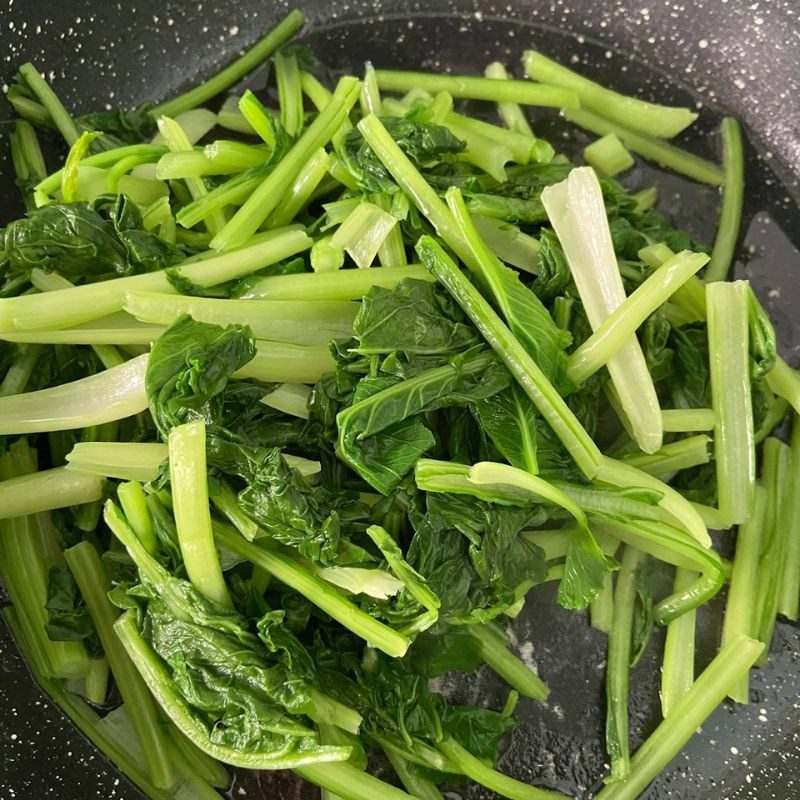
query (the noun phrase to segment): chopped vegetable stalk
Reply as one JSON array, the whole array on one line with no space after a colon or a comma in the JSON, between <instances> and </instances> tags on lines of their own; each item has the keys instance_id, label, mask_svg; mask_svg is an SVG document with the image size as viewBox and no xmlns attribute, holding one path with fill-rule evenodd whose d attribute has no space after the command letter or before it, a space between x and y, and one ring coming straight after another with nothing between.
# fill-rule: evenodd
<instances>
[{"instance_id":1,"label":"chopped vegetable stalk","mask_svg":"<svg viewBox=\"0 0 800 800\"><path fill-rule=\"evenodd\" d=\"M275 409L299 418L306 419L310 418L308 408L311 396L311 389L301 384L282 383L262 398L261 402Z\"/></svg>"},{"instance_id":2,"label":"chopped vegetable stalk","mask_svg":"<svg viewBox=\"0 0 800 800\"><path fill-rule=\"evenodd\" d=\"M234 95L226 97L217 115L217 124L221 127L239 133L247 135L257 135L256 131L239 109L240 98Z\"/></svg>"},{"instance_id":3,"label":"chopped vegetable stalk","mask_svg":"<svg viewBox=\"0 0 800 800\"><path fill-rule=\"evenodd\" d=\"M662 409L662 422L664 431L678 433L682 432L705 431L713 430L716 422L716 416L713 409L699 408L695 409Z\"/></svg>"},{"instance_id":4,"label":"chopped vegetable stalk","mask_svg":"<svg viewBox=\"0 0 800 800\"><path fill-rule=\"evenodd\" d=\"M623 555L614 593L613 623L609 634L606 676L607 715L606 722L606 746L611 762L611 775L608 782L624 780L630 775L630 749L628 727L628 695L634 616L637 594L638 573L642 569L647 556L634 547L626 546Z\"/></svg>"},{"instance_id":5,"label":"chopped vegetable stalk","mask_svg":"<svg viewBox=\"0 0 800 800\"><path fill-rule=\"evenodd\" d=\"M19 73L24 79L28 87L45 109L50 119L71 148L81 136L80 131L75 122L65 108L56 94L32 63L25 63L19 69Z\"/></svg>"},{"instance_id":6,"label":"chopped vegetable stalk","mask_svg":"<svg viewBox=\"0 0 800 800\"><path fill-rule=\"evenodd\" d=\"M132 481L120 484L117 488L117 493L124 513L136 535L148 552L152 554L158 550L158 544L153 525L146 503L146 499L140 483Z\"/></svg>"},{"instance_id":7,"label":"chopped vegetable stalk","mask_svg":"<svg viewBox=\"0 0 800 800\"><path fill-rule=\"evenodd\" d=\"M410 644L408 639L361 610L324 581L314 576L286 556L276 552L272 552L254 543L250 543L237 534L215 525L215 538L222 545L264 569L275 577L301 594L341 624L376 648L394 657L400 657L405 654Z\"/></svg>"},{"instance_id":8,"label":"chopped vegetable stalk","mask_svg":"<svg viewBox=\"0 0 800 800\"><path fill-rule=\"evenodd\" d=\"M523 696L536 700L546 700L549 694L549 688L528 665L510 651L504 636L492 623L479 625L471 626L470 631L479 640L481 657L486 664L514 690Z\"/></svg>"},{"instance_id":9,"label":"chopped vegetable stalk","mask_svg":"<svg viewBox=\"0 0 800 800\"><path fill-rule=\"evenodd\" d=\"M159 271L78 286L73 288L50 292L45 295L24 295L12 298L0 299L0 330L36 330L46 328L63 328L97 319L122 309L125 296L128 291L148 291L172 293L176 291L163 271ZM239 278L310 248L312 241L302 231L278 229L256 244L235 251L175 267L182 277L202 287L208 287Z\"/></svg>"},{"instance_id":10,"label":"chopped vegetable stalk","mask_svg":"<svg viewBox=\"0 0 800 800\"><path fill-rule=\"evenodd\" d=\"M330 157L324 149L320 148L306 163L291 186L287 190L277 207L267 219L267 227L271 229L281 227L290 224L301 210L309 203L314 192L327 173L330 161Z\"/></svg>"},{"instance_id":11,"label":"chopped vegetable stalk","mask_svg":"<svg viewBox=\"0 0 800 800\"><path fill-rule=\"evenodd\" d=\"M800 492L796 491L800 483L800 425L796 416L793 422L791 445L791 471L788 477L787 488L788 497L785 498L786 506L782 523L785 527L786 546L785 561L781 582L778 611L791 620L797 620L799 614L800 598Z\"/></svg>"},{"instance_id":12,"label":"chopped vegetable stalk","mask_svg":"<svg viewBox=\"0 0 800 800\"><path fill-rule=\"evenodd\" d=\"M726 279L732 263L741 222L744 193L744 158L741 131L738 121L730 117L725 117L721 124L721 133L723 148L723 164L724 176L722 203L720 218L709 265L704 276L707 283Z\"/></svg>"},{"instance_id":13,"label":"chopped vegetable stalk","mask_svg":"<svg viewBox=\"0 0 800 800\"><path fill-rule=\"evenodd\" d=\"M614 133L609 133L584 148L583 153L584 160L595 169L609 177L613 177L633 166L635 162L633 158L619 139Z\"/></svg>"},{"instance_id":14,"label":"chopped vegetable stalk","mask_svg":"<svg viewBox=\"0 0 800 800\"><path fill-rule=\"evenodd\" d=\"M514 152L506 144L487 137L481 132L476 131L471 125L463 125L457 117L448 120L448 127L455 136L466 144L466 148L460 158L484 171L499 183L504 183L507 178L505 165L514 159Z\"/></svg>"},{"instance_id":15,"label":"chopped vegetable stalk","mask_svg":"<svg viewBox=\"0 0 800 800\"><path fill-rule=\"evenodd\" d=\"M617 265L599 182L594 171L588 168L578 168L571 172L566 181L546 188L542 193L542 201L564 250L586 313L593 330L597 330L609 315L625 302L625 292ZM640 345L635 336L630 336L606 365L636 439L642 450L651 453L659 449L662 442L661 412L653 383Z\"/></svg>"},{"instance_id":16,"label":"chopped vegetable stalk","mask_svg":"<svg viewBox=\"0 0 800 800\"><path fill-rule=\"evenodd\" d=\"M505 125L511 130L526 136L532 136L534 135L529 123L524 113L516 101L501 101L497 103L499 114ZM510 78L504 66L499 62L493 62L487 66L484 72L486 78L498 80L507 80Z\"/></svg>"},{"instance_id":17,"label":"chopped vegetable stalk","mask_svg":"<svg viewBox=\"0 0 800 800\"><path fill-rule=\"evenodd\" d=\"M169 437L169 467L176 528L181 551L189 580L198 591L224 608L233 607L220 566L212 532L207 483L205 424L201 419L172 428Z\"/></svg>"},{"instance_id":18,"label":"chopped vegetable stalk","mask_svg":"<svg viewBox=\"0 0 800 800\"><path fill-rule=\"evenodd\" d=\"M650 136L670 138L678 134L696 120L697 114L685 108L668 107L625 96L602 86L535 51L526 51L523 56L523 63L527 77L545 84L559 86L574 91L580 99L580 105Z\"/></svg>"},{"instance_id":19,"label":"chopped vegetable stalk","mask_svg":"<svg viewBox=\"0 0 800 800\"><path fill-rule=\"evenodd\" d=\"M367 61L364 66L364 74L362 90L360 98L360 104L363 116L370 113L379 114L381 107L381 98L374 67L371 62Z\"/></svg>"},{"instance_id":20,"label":"chopped vegetable stalk","mask_svg":"<svg viewBox=\"0 0 800 800\"><path fill-rule=\"evenodd\" d=\"M570 355L568 366L568 376L577 384L581 384L616 355L647 319L653 313L708 262L708 256L684 251L667 260L597 326L591 336Z\"/></svg>"},{"instance_id":21,"label":"chopped vegetable stalk","mask_svg":"<svg viewBox=\"0 0 800 800\"><path fill-rule=\"evenodd\" d=\"M9 141L12 161L19 186L30 187L34 182L38 183L46 177L47 172L42 153L35 130L31 124L25 120L16 120L14 129L9 135ZM36 206L32 188L24 189L23 196L27 211L32 211Z\"/></svg>"},{"instance_id":22,"label":"chopped vegetable stalk","mask_svg":"<svg viewBox=\"0 0 800 800\"><path fill-rule=\"evenodd\" d=\"M0 398L0 435L32 433L77 429L121 419L140 413L147 408L144 381L147 355L133 359L120 366L71 382L32 392Z\"/></svg>"},{"instance_id":23,"label":"chopped vegetable stalk","mask_svg":"<svg viewBox=\"0 0 800 800\"><path fill-rule=\"evenodd\" d=\"M306 346L277 342L259 342L255 357L235 373L232 377L240 379L253 379L266 383L299 383L314 384L326 373L334 369L335 363L328 347L324 346Z\"/></svg>"},{"instance_id":24,"label":"chopped vegetable stalk","mask_svg":"<svg viewBox=\"0 0 800 800\"><path fill-rule=\"evenodd\" d=\"M176 116L182 112L201 105L235 84L267 58L296 33L302 26L305 20L303 14L298 10L291 10L284 19L241 56L211 78L186 92L151 109L149 113L154 119L163 116Z\"/></svg>"},{"instance_id":25,"label":"chopped vegetable stalk","mask_svg":"<svg viewBox=\"0 0 800 800\"><path fill-rule=\"evenodd\" d=\"M725 645L688 691L675 706L669 718L661 723L635 754L631 760L631 774L626 781L608 786L597 795L597 800L635 800L658 774L669 763L731 690L757 659L763 650L763 644L745 636L741 636Z\"/></svg>"},{"instance_id":26,"label":"chopped vegetable stalk","mask_svg":"<svg viewBox=\"0 0 800 800\"><path fill-rule=\"evenodd\" d=\"M38 345L43 344L66 345L90 345L108 368L119 364L107 364L105 357L109 352L107 348L114 345L149 345L161 335L166 328L162 326L140 323L132 315L119 313L70 328L54 330L26 330L0 333L0 339L11 342L25 343L32 346L31 358L35 361L41 351ZM0 389L0 397L4 393Z\"/></svg>"},{"instance_id":27,"label":"chopped vegetable stalk","mask_svg":"<svg viewBox=\"0 0 800 800\"><path fill-rule=\"evenodd\" d=\"M269 153L262 148L231 141L217 141L208 145L202 150L176 151L165 154L158 162L156 168L156 177L162 180L197 178L207 175L223 175L239 173L263 165Z\"/></svg>"},{"instance_id":28,"label":"chopped vegetable stalk","mask_svg":"<svg viewBox=\"0 0 800 800\"><path fill-rule=\"evenodd\" d=\"M192 150L192 146L188 138L178 122L166 116L158 117L158 127L171 153L180 153ZM206 196L207 189L201 177L186 177L184 180L193 200L197 200ZM222 211L216 211L208 216L204 221L209 234L216 234L226 225L226 217Z\"/></svg>"},{"instance_id":29,"label":"chopped vegetable stalk","mask_svg":"<svg viewBox=\"0 0 800 800\"><path fill-rule=\"evenodd\" d=\"M656 187L649 187L638 192L633 195L637 202L636 210L643 213L654 208L658 199L658 191Z\"/></svg>"},{"instance_id":30,"label":"chopped vegetable stalk","mask_svg":"<svg viewBox=\"0 0 800 800\"><path fill-rule=\"evenodd\" d=\"M424 266L418 264L396 267L385 267L373 270L346 270L332 274L325 273L284 275L265 277L258 282L251 284L241 296L242 299L273 300L360 300L373 286L392 288L404 279L434 281L435 279Z\"/></svg>"},{"instance_id":31,"label":"chopped vegetable stalk","mask_svg":"<svg viewBox=\"0 0 800 800\"><path fill-rule=\"evenodd\" d=\"M88 608L115 679L115 683L129 712L154 785L166 789L173 784L174 776L167 743L159 720L157 711L147 687L115 635L114 623L120 613L111 603L107 596L112 586L93 544L82 542L63 553Z\"/></svg>"},{"instance_id":32,"label":"chopped vegetable stalk","mask_svg":"<svg viewBox=\"0 0 800 800\"><path fill-rule=\"evenodd\" d=\"M433 95L439 92L448 92L452 97L493 102L512 102L524 105L544 106L560 108L579 108L578 96L570 89L531 83L527 81L509 80L502 82L487 78L472 76L458 76L409 71L375 70L379 89L397 92L406 92L416 89L421 89Z\"/></svg>"},{"instance_id":33,"label":"chopped vegetable stalk","mask_svg":"<svg viewBox=\"0 0 800 800\"><path fill-rule=\"evenodd\" d=\"M103 484L99 477L70 471L63 466L51 469L23 475L0 482L0 519L26 516L54 509L80 505L101 499L103 491Z\"/></svg>"},{"instance_id":34,"label":"chopped vegetable stalk","mask_svg":"<svg viewBox=\"0 0 800 800\"><path fill-rule=\"evenodd\" d=\"M397 218L370 202L360 202L342 223L330 239L330 246L345 250L360 269L370 267L382 245L397 223Z\"/></svg>"},{"instance_id":35,"label":"chopped vegetable stalk","mask_svg":"<svg viewBox=\"0 0 800 800\"><path fill-rule=\"evenodd\" d=\"M691 687L695 676L695 643L696 613L694 608L668 624L664 648L661 683L661 700L662 716L666 719L672 712L675 706ZM678 567L675 574L673 591L677 594L687 589L695 583L698 577L695 572Z\"/></svg>"},{"instance_id":36,"label":"chopped vegetable stalk","mask_svg":"<svg viewBox=\"0 0 800 800\"><path fill-rule=\"evenodd\" d=\"M439 744L439 748L444 755L456 764L459 769L466 775L491 791L511 800L565 800L564 796L554 791L540 789L514 779L488 767L480 760L473 756L453 739L449 738L444 740Z\"/></svg>"},{"instance_id":37,"label":"chopped vegetable stalk","mask_svg":"<svg viewBox=\"0 0 800 800\"><path fill-rule=\"evenodd\" d=\"M24 344L19 349L17 357L9 367L0 385L0 398L23 393L42 353L43 348L38 344Z\"/></svg>"},{"instance_id":38,"label":"chopped vegetable stalk","mask_svg":"<svg viewBox=\"0 0 800 800\"><path fill-rule=\"evenodd\" d=\"M513 161L524 165L530 162L547 163L553 158L553 149L548 143L538 140L533 136L520 133L502 128L487 122L450 111L444 115L442 122L459 138L463 139L469 143L468 135L473 134L486 139L509 150Z\"/></svg>"},{"instance_id":39,"label":"chopped vegetable stalk","mask_svg":"<svg viewBox=\"0 0 800 800\"><path fill-rule=\"evenodd\" d=\"M717 418L715 430L715 456L717 472L717 486L720 512L730 524L745 523L750 516L755 479L755 450L749 362L748 306L749 300L749 285L745 280L732 283L709 284L706 290L712 403Z\"/></svg>"},{"instance_id":40,"label":"chopped vegetable stalk","mask_svg":"<svg viewBox=\"0 0 800 800\"><path fill-rule=\"evenodd\" d=\"M590 605L590 619L592 627L607 634L611 631L614 619L614 603L613 574L609 572L604 578L603 586L595 598Z\"/></svg>"},{"instance_id":41,"label":"chopped vegetable stalk","mask_svg":"<svg viewBox=\"0 0 800 800\"><path fill-rule=\"evenodd\" d=\"M797 492L797 487L788 483L792 470L791 456L792 452L788 446L775 437L768 437L764 443L762 466L762 484L767 493L767 511L765 517L759 564L756 627L756 637L766 645L759 664L763 666L767 659L775 628L783 574L785 568L788 540L792 532L788 525L788 513L792 496Z\"/></svg>"},{"instance_id":42,"label":"chopped vegetable stalk","mask_svg":"<svg viewBox=\"0 0 800 800\"><path fill-rule=\"evenodd\" d=\"M130 292L126 295L124 309L141 321L168 325L184 314L188 314L195 320L219 325L240 324L249 326L257 338L303 345L322 345L333 339L352 335L352 324L358 308L355 304L344 301L278 301L228 300L146 292Z\"/></svg>"},{"instance_id":43,"label":"chopped vegetable stalk","mask_svg":"<svg viewBox=\"0 0 800 800\"><path fill-rule=\"evenodd\" d=\"M714 185L721 185L724 181L724 173L719 166L661 140L636 132L625 126L628 120L618 123L585 108L565 110L565 118L576 125L600 136L612 133L630 150L646 159L699 182Z\"/></svg>"},{"instance_id":44,"label":"chopped vegetable stalk","mask_svg":"<svg viewBox=\"0 0 800 800\"><path fill-rule=\"evenodd\" d=\"M676 441L663 446L660 450L652 454L646 454L642 453L629 455L622 458L624 462L638 468L651 475L658 476L665 476L683 469L709 463L711 457L709 451L710 437L701 434Z\"/></svg>"},{"instance_id":45,"label":"chopped vegetable stalk","mask_svg":"<svg viewBox=\"0 0 800 800\"><path fill-rule=\"evenodd\" d=\"M204 196L181 207L176 214L176 222L184 228L190 228L229 205L241 205L261 183L269 171L269 167L257 167L235 176L219 186L211 190Z\"/></svg>"},{"instance_id":46,"label":"chopped vegetable stalk","mask_svg":"<svg viewBox=\"0 0 800 800\"><path fill-rule=\"evenodd\" d=\"M52 641L46 633L49 573L52 568L64 563L55 528L46 513L35 516L15 516L9 519L0 520L0 567L4 586L12 602L18 623L27 641L32 667L48 677L80 679L85 677L90 666L86 650L80 641ZM0 457L0 480L5 484L12 480L19 480L36 470L35 454L22 439L10 446L7 452Z\"/></svg>"},{"instance_id":47,"label":"chopped vegetable stalk","mask_svg":"<svg viewBox=\"0 0 800 800\"><path fill-rule=\"evenodd\" d=\"M278 51L273 60L279 99L281 125L290 136L295 136L301 131L304 125L303 97L298 60L296 56Z\"/></svg>"},{"instance_id":48,"label":"chopped vegetable stalk","mask_svg":"<svg viewBox=\"0 0 800 800\"><path fill-rule=\"evenodd\" d=\"M385 749L385 755L406 790L417 800L444 800L443 796L435 784L427 779L416 766L390 749Z\"/></svg>"},{"instance_id":49,"label":"chopped vegetable stalk","mask_svg":"<svg viewBox=\"0 0 800 800\"><path fill-rule=\"evenodd\" d=\"M329 141L357 100L360 89L357 79L345 77L341 79L330 103L307 128L291 149L269 174L220 232L212 241L212 247L218 251L231 249L244 244L277 206L284 193L297 177L311 156Z\"/></svg>"},{"instance_id":50,"label":"chopped vegetable stalk","mask_svg":"<svg viewBox=\"0 0 800 800\"><path fill-rule=\"evenodd\" d=\"M602 456L596 446L560 395L487 302L432 237L422 236L416 248L420 257L462 308L506 366L570 453L581 471L590 479L596 475L602 464Z\"/></svg>"},{"instance_id":51,"label":"chopped vegetable stalk","mask_svg":"<svg viewBox=\"0 0 800 800\"><path fill-rule=\"evenodd\" d=\"M767 492L763 487L757 486L754 493L753 510L750 519L739 527L725 613L723 618L722 637L721 643L723 647L736 640L743 635L754 637L758 634L759 561L765 536L764 528L767 515ZM729 695L735 701L741 703L749 703L749 679L746 673L731 688Z\"/></svg>"},{"instance_id":52,"label":"chopped vegetable stalk","mask_svg":"<svg viewBox=\"0 0 800 800\"><path fill-rule=\"evenodd\" d=\"M537 274L537 258L540 248L539 241L534 237L524 233L517 227L502 220L478 215L472 215L473 224L488 248L503 261L529 273Z\"/></svg>"}]
</instances>

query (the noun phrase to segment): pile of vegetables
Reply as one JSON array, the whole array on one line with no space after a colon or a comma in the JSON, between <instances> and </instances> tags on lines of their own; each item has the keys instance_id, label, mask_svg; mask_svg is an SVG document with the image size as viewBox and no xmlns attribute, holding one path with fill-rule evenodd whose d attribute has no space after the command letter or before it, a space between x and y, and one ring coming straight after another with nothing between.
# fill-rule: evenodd
<instances>
[{"instance_id":1,"label":"pile of vegetables","mask_svg":"<svg viewBox=\"0 0 800 800\"><path fill-rule=\"evenodd\" d=\"M441 800L441 789L470 779L511 800L554 800L562 794L511 778L496 768L518 702L544 701L548 687L508 646L508 632L533 586L551 582L559 603L608 634L606 741L610 765L600 800L637 798L725 697L747 703L749 668L764 665L778 614L797 620L800 580L800 378L776 353L774 328L746 281L726 281L735 251L743 194L742 134L732 118L722 121L722 167L670 144L696 114L620 96L532 51L523 56L524 79L513 80L498 63L479 78L367 69L326 89L307 50L289 42L304 20L294 11L249 51L212 79L161 105L72 116L32 65L23 65L7 96L19 115L9 142L27 214L6 224L0 240L0 570L13 604L3 612L37 680L81 729L151 798L213 798L229 784L228 768L289 769L321 787L326 800ZM711 250L655 212L656 186L632 194L614 177L635 163L632 154L723 191L719 229ZM639 751L629 753L627 680L655 625L667 626L662 683L663 720ZM484 663L509 685L504 708L454 705L431 688L430 679ZM572 160L535 135L523 106L561 108L567 121L601 136ZM695 611L728 585L719 654L697 675L694 663ZM266 94L218 97L269 56L275 76ZM62 167L49 173L39 142L69 149ZM713 543L736 535L735 559L722 559ZM673 593L656 595L657 572L674 579ZM366 769L385 758L392 768L381 781Z\"/></svg>"}]
</instances>

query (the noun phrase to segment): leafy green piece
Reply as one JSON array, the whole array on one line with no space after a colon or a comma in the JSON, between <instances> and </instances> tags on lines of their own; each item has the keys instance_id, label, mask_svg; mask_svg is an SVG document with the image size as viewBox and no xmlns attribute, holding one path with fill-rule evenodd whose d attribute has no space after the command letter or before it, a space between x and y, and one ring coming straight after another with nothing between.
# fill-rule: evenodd
<instances>
[{"instance_id":1,"label":"leafy green piece","mask_svg":"<svg viewBox=\"0 0 800 800\"><path fill-rule=\"evenodd\" d=\"M51 641L83 641L91 658L101 658L103 651L94 624L70 569L64 564L56 564L50 568L48 575L46 608L47 614L46 632Z\"/></svg>"},{"instance_id":2,"label":"leafy green piece","mask_svg":"<svg viewBox=\"0 0 800 800\"><path fill-rule=\"evenodd\" d=\"M224 327L193 321L187 314L177 319L154 344L147 366L145 384L151 412L162 435L166 436L171 428L190 419L204 418L209 423L215 421L221 412L222 394L232 374L255 356L255 342L248 329L235 325Z\"/></svg>"},{"instance_id":3,"label":"leafy green piece","mask_svg":"<svg viewBox=\"0 0 800 800\"><path fill-rule=\"evenodd\" d=\"M83 115L76 120L81 127L101 131L107 137L113 137L119 144L137 144L152 138L156 131L156 124L155 119L149 112L152 107L151 103L145 103L130 109L117 108L109 110L97 111Z\"/></svg>"},{"instance_id":4,"label":"leafy green piece","mask_svg":"<svg viewBox=\"0 0 800 800\"><path fill-rule=\"evenodd\" d=\"M422 413L454 405L462 405L494 395L508 385L509 375L493 355L486 351L477 351L473 349L450 359L444 366L426 370L408 379L399 381L385 378L369 378L362 380L352 405L337 414L340 456L376 489L385 494L392 490L408 472L419 457L435 444L433 435L417 417Z\"/></svg>"},{"instance_id":5,"label":"leafy green piece","mask_svg":"<svg viewBox=\"0 0 800 800\"><path fill-rule=\"evenodd\" d=\"M355 334L359 341L358 352L365 355L393 353L399 351L405 354L440 355L458 353L478 343L478 334L465 321L462 313L449 296L434 284L411 279L405 279L390 289L374 286L364 298L354 324Z\"/></svg>"},{"instance_id":6,"label":"leafy green piece","mask_svg":"<svg viewBox=\"0 0 800 800\"><path fill-rule=\"evenodd\" d=\"M480 643L472 633L469 626L443 624L424 632L418 636L409 651L407 657L415 671L429 678L438 677L449 671L456 670L466 672L470 672L477 668L482 660Z\"/></svg>"},{"instance_id":7,"label":"leafy green piece","mask_svg":"<svg viewBox=\"0 0 800 800\"><path fill-rule=\"evenodd\" d=\"M416 122L406 118L384 117L380 119L389 133L406 155L418 166L427 166L459 153L465 149L465 143L456 137L444 126L426 122ZM360 188L367 192L393 193L399 190L384 166L367 143L358 129L353 129L344 138L340 155L348 169L358 180Z\"/></svg>"},{"instance_id":8,"label":"leafy green piece","mask_svg":"<svg viewBox=\"0 0 800 800\"><path fill-rule=\"evenodd\" d=\"M29 216L12 222L3 230L2 249L9 269L28 275L34 267L56 272L73 281L91 281L143 273L165 268L182 260L184 256L179 250L143 228L141 214L136 205L123 194L115 197L103 196L92 203L48 204L31 212Z\"/></svg>"}]
</instances>

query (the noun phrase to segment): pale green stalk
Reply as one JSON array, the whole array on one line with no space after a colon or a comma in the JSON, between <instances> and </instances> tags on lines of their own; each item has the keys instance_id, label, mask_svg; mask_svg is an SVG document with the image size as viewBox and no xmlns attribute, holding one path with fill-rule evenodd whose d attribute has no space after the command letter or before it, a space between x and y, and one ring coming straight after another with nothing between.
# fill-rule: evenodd
<instances>
[{"instance_id":1,"label":"pale green stalk","mask_svg":"<svg viewBox=\"0 0 800 800\"><path fill-rule=\"evenodd\" d=\"M675 706L691 687L694 681L696 611L692 609L668 624L664 648L661 679L661 700L662 716L666 719L672 712ZM697 579L697 573L678 567L676 571L673 588L674 593L682 592L691 586Z\"/></svg>"},{"instance_id":2,"label":"pale green stalk","mask_svg":"<svg viewBox=\"0 0 800 800\"><path fill-rule=\"evenodd\" d=\"M163 462L168 459L168 449L166 444L158 443L116 442L77 442L67 457L67 469L94 475L128 481L140 481L145 483L155 479Z\"/></svg>"},{"instance_id":3,"label":"pale green stalk","mask_svg":"<svg viewBox=\"0 0 800 800\"><path fill-rule=\"evenodd\" d=\"M696 409L662 409L662 423L665 432L688 432L713 430L716 423L716 416L713 409L698 408Z\"/></svg>"},{"instance_id":4,"label":"pale green stalk","mask_svg":"<svg viewBox=\"0 0 800 800\"><path fill-rule=\"evenodd\" d=\"M267 227L271 229L281 227L290 224L301 210L308 204L313 194L328 171L330 157L324 149L320 148L307 162L291 186L287 190L276 209L271 213L267 220Z\"/></svg>"},{"instance_id":5,"label":"pale green stalk","mask_svg":"<svg viewBox=\"0 0 800 800\"><path fill-rule=\"evenodd\" d=\"M508 129L529 137L534 135L526 116L517 102L511 101L502 101L497 103L499 115ZM498 80L506 80L510 78L504 66L499 62L493 62L485 68L484 73L486 78Z\"/></svg>"}]
</instances>

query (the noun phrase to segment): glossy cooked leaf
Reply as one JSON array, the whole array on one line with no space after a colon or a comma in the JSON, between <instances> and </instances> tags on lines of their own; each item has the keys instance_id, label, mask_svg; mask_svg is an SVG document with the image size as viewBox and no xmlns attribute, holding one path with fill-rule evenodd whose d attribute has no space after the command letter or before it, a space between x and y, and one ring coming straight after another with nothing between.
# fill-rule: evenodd
<instances>
[{"instance_id":1,"label":"glossy cooked leaf","mask_svg":"<svg viewBox=\"0 0 800 800\"><path fill-rule=\"evenodd\" d=\"M166 437L171 427L191 419L202 418L209 424L216 422L221 412L223 401L222 395L233 373L255 356L255 342L248 328L236 325L222 327L195 321L187 315L183 315L158 338L153 346L148 363L145 384L151 412L160 432Z\"/></svg>"},{"instance_id":2,"label":"glossy cooked leaf","mask_svg":"<svg viewBox=\"0 0 800 800\"><path fill-rule=\"evenodd\" d=\"M83 641L91 658L102 658L103 652L94 624L69 567L64 564L59 564L51 567L48 574L46 607L47 613L47 621L45 628L48 638L53 641Z\"/></svg>"},{"instance_id":3,"label":"glossy cooked leaf","mask_svg":"<svg viewBox=\"0 0 800 800\"><path fill-rule=\"evenodd\" d=\"M414 670L428 678L436 678L449 671L471 672L477 668L482 661L481 646L479 641L472 633L469 626L444 624L424 632L416 638L407 656Z\"/></svg>"},{"instance_id":4,"label":"glossy cooked leaf","mask_svg":"<svg viewBox=\"0 0 800 800\"><path fill-rule=\"evenodd\" d=\"M495 765L499 756L499 746L503 738L516 728L517 722L513 717L505 716L492 710L473 706L447 706L443 714L442 723L444 731L477 758L486 760Z\"/></svg>"},{"instance_id":5,"label":"glossy cooked leaf","mask_svg":"<svg viewBox=\"0 0 800 800\"><path fill-rule=\"evenodd\" d=\"M424 371L404 381L393 381L383 378L362 380L352 405L339 412L337 419L339 434L339 455L380 493L388 494L408 472L418 458L434 444L433 435L417 417L423 413L454 405L462 405L494 395L509 384L509 375L492 353L485 351L469 351L453 358L443 366Z\"/></svg>"},{"instance_id":6,"label":"glossy cooked leaf","mask_svg":"<svg viewBox=\"0 0 800 800\"><path fill-rule=\"evenodd\" d=\"M58 273L74 282L89 282L100 279L132 275L164 268L183 260L184 256L179 250L143 228L141 214L135 204L124 195L99 197L94 203L48 204L31 212L27 217L13 221L4 230L1 244L9 270L29 275L33 267Z\"/></svg>"},{"instance_id":7,"label":"glossy cooked leaf","mask_svg":"<svg viewBox=\"0 0 800 800\"><path fill-rule=\"evenodd\" d=\"M464 322L462 313L449 296L434 283L410 279L405 279L391 289L375 286L365 296L354 322L355 335L358 340L358 352L365 354L387 354L400 351L406 354L422 354L426 355L453 354L467 349L480 341L477 332Z\"/></svg>"},{"instance_id":8,"label":"glossy cooked leaf","mask_svg":"<svg viewBox=\"0 0 800 800\"><path fill-rule=\"evenodd\" d=\"M558 593L558 603L567 609L581 609L586 607L597 595L602 588L607 574L617 567L615 562L607 557L588 529L578 526L570 536L566 558L564 575L560 583Z\"/></svg>"},{"instance_id":9,"label":"glossy cooked leaf","mask_svg":"<svg viewBox=\"0 0 800 800\"><path fill-rule=\"evenodd\" d=\"M571 275L565 254L555 233L549 228L542 228L539 233L540 248L536 258L536 278L531 287L540 299L546 303L550 302L557 296L563 293L564 289L571 283Z\"/></svg>"},{"instance_id":10,"label":"glossy cooked leaf","mask_svg":"<svg viewBox=\"0 0 800 800\"><path fill-rule=\"evenodd\" d=\"M137 144L149 140L156 132L157 128L155 119L149 112L152 105L146 103L129 110L119 108L94 112L81 116L77 121L83 126L98 131L102 131L105 136L114 137L118 142L128 144Z\"/></svg>"}]
</instances>

